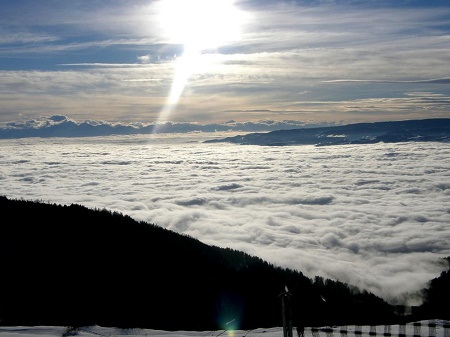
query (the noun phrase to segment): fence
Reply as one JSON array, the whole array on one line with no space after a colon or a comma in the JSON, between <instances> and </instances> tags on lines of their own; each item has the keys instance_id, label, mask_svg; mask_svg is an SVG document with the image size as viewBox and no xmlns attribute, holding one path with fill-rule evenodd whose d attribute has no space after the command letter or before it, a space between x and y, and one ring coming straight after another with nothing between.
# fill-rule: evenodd
<instances>
[{"instance_id":1,"label":"fence","mask_svg":"<svg viewBox=\"0 0 450 337\"><path fill-rule=\"evenodd\" d=\"M6 327L0 326L0 337L23 336L38 336L59 337L63 336L96 337L120 337L124 336L131 337L283 337L284 334L283 327L263 328L252 329L247 331L241 330L226 330L199 332L201 331L165 331L146 329L125 329L111 328L96 326L89 326L77 328L65 327L47 327L43 326L29 327ZM450 321L431 320L397 325L360 326L354 325L331 327L304 327L304 337L450 337ZM293 337L298 337L294 326Z\"/></svg>"},{"instance_id":2,"label":"fence","mask_svg":"<svg viewBox=\"0 0 450 337\"><path fill-rule=\"evenodd\" d=\"M450 322L446 321L423 321L396 325L360 326L356 325L354 326L324 327L316 328L318 327L304 328L304 337L356 337L376 336L389 337L450 337ZM297 337L301 337L301 333L299 332Z\"/></svg>"}]
</instances>

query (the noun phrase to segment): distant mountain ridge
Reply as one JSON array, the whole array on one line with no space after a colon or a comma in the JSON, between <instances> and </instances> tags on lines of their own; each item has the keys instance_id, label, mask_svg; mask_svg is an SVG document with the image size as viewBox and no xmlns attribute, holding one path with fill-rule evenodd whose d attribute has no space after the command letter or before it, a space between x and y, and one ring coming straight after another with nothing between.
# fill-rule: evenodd
<instances>
[{"instance_id":1,"label":"distant mountain ridge","mask_svg":"<svg viewBox=\"0 0 450 337\"><path fill-rule=\"evenodd\" d=\"M432 119L361 123L338 126L333 126L303 129L279 130L266 133L252 133L244 135L204 141L210 143L227 142L245 145L284 146L289 145L314 145L318 146L352 144L370 144L382 142L388 143L409 142L450 142L450 118L443 118L441 119Z\"/></svg>"},{"instance_id":2,"label":"distant mountain ridge","mask_svg":"<svg viewBox=\"0 0 450 337\"><path fill-rule=\"evenodd\" d=\"M331 125L328 123L313 124L300 121L287 120L279 121L268 120L241 122L230 120L223 123L201 124L193 122L178 122L152 123L130 122L117 122L113 123L99 120L87 120L79 122L63 115L54 115L30 119L0 123L0 139L10 139L40 137L42 138L57 137L71 138L72 137L92 137L118 135L136 135L176 133L191 133L195 132L210 133L235 131L244 132L257 132L297 128L304 128Z\"/></svg>"}]
</instances>

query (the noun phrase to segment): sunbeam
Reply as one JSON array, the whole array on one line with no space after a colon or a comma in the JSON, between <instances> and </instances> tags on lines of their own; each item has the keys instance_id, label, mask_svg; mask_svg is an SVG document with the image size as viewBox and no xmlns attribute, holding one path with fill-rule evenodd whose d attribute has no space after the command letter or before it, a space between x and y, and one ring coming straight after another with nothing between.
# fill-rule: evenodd
<instances>
[{"instance_id":1,"label":"sunbeam","mask_svg":"<svg viewBox=\"0 0 450 337\"><path fill-rule=\"evenodd\" d=\"M245 14L234 5L234 0L194 0L188 2L184 0L162 0L159 5L159 15L164 32L170 43L183 44L184 48L183 54L176 59L174 77L166 102L159 115L157 125L166 122L174 111L191 75L202 67L202 55L239 38L240 28L244 22Z\"/></svg>"}]
</instances>

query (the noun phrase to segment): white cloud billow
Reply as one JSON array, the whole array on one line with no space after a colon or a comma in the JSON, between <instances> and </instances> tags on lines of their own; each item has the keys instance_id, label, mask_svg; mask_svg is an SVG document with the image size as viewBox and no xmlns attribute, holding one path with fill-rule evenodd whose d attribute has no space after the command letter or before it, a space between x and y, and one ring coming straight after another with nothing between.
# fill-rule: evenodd
<instances>
[{"instance_id":1,"label":"white cloud billow","mask_svg":"<svg viewBox=\"0 0 450 337\"><path fill-rule=\"evenodd\" d=\"M134 137L85 138L83 139L44 139L0 140L2 150L0 194L8 197L64 203L78 203L89 207L106 208L198 238L206 243L242 250L281 266L294 268L309 276L318 275L333 278L359 286L387 298L418 290L445 268L436 261L450 255L448 243L450 239L450 187L449 183L450 145L443 143L412 143L322 147L303 146L289 147L268 147L172 142L162 136Z\"/></svg>"}]
</instances>

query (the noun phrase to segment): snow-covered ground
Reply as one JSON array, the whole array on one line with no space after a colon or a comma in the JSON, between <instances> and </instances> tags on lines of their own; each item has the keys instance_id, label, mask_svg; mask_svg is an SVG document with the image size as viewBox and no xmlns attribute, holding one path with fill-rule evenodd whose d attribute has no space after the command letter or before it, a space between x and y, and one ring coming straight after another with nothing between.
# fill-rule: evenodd
<instances>
[{"instance_id":1,"label":"snow-covered ground","mask_svg":"<svg viewBox=\"0 0 450 337\"><path fill-rule=\"evenodd\" d=\"M166 331L146 329L123 329L94 326L83 327L75 329L69 327L47 326L39 326L31 327L17 326L15 327L0 327L0 337L31 337L38 336L42 337L87 336L99 336L114 337L118 336L153 337L216 337L220 336L229 337L283 337L283 327L263 328L248 330L241 330L195 331ZM416 337L420 336L427 337L450 337L450 322L441 320L430 320L428 321L412 322L404 325L360 326L344 326L324 327L314 328L306 327L304 331L304 337L335 337L368 336L395 336ZM293 336L298 336L295 327L293 330Z\"/></svg>"}]
</instances>

